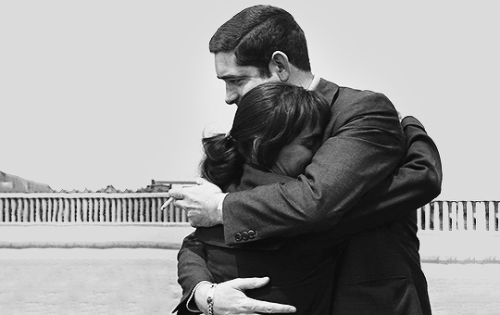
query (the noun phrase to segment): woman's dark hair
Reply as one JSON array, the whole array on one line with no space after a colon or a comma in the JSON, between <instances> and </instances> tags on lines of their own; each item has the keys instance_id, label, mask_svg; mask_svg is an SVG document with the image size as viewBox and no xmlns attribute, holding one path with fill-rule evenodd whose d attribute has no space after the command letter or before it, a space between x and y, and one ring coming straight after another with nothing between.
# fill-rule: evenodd
<instances>
[{"instance_id":1,"label":"woman's dark hair","mask_svg":"<svg viewBox=\"0 0 500 315\"><path fill-rule=\"evenodd\" d=\"M237 65L242 66L253 66L259 69L261 75L268 77L270 76L268 65L275 51L281 51L286 54L291 64L303 71L311 71L306 39L303 31L290 13L283 9L277 7L266 5L257 5L244 9L221 26L212 37L209 43L209 49L211 53L227 52L234 52Z\"/></svg>"},{"instance_id":2,"label":"woman's dark hair","mask_svg":"<svg viewBox=\"0 0 500 315\"><path fill-rule=\"evenodd\" d=\"M231 183L238 182L242 175L244 163L249 163L269 171L275 163L281 150L301 133L307 127L314 128L319 125L323 131L330 116L330 109L328 104L322 96L313 91L308 91L301 87L276 82L262 84L255 87L243 96L236 111L231 130L228 135L224 134L218 134L202 139L205 156L200 165L202 176L217 185L224 190Z\"/></svg>"}]
</instances>

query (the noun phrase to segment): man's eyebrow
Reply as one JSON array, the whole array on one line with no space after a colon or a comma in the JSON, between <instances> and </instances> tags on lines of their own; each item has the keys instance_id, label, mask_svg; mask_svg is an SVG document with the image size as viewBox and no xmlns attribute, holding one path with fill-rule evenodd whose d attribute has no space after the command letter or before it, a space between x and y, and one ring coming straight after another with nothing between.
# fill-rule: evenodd
<instances>
[{"instance_id":1,"label":"man's eyebrow","mask_svg":"<svg viewBox=\"0 0 500 315\"><path fill-rule=\"evenodd\" d=\"M217 76L217 78L222 80L235 79L241 79L247 77L243 75L224 75L222 76Z\"/></svg>"}]
</instances>

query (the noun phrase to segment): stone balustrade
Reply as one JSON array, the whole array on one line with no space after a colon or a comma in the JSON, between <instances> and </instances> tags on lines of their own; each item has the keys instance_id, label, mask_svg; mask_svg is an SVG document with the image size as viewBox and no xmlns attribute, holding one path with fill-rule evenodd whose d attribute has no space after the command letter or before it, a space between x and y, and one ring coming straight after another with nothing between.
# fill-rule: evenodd
<instances>
[{"instance_id":1,"label":"stone balustrade","mask_svg":"<svg viewBox=\"0 0 500 315\"><path fill-rule=\"evenodd\" d=\"M147 223L159 224L177 222L188 222L185 212L177 208L172 204L162 210L160 209L162 205L169 197L167 193L51 193L5 193L0 195L0 224L7 224L69 224L76 223L80 224L107 223L111 224L130 223L136 224Z\"/></svg>"},{"instance_id":2,"label":"stone balustrade","mask_svg":"<svg viewBox=\"0 0 500 315\"><path fill-rule=\"evenodd\" d=\"M186 213L170 204L167 208L160 210L161 205L168 199L168 193L28 193L5 193L0 195L0 224L60 224L64 225L73 223L84 224L102 223L111 224L119 224L124 223L137 224L146 223L150 224L187 223ZM419 229L425 231L485 231L494 232L499 231L499 201L433 201L417 210L418 224Z\"/></svg>"},{"instance_id":3,"label":"stone balustrade","mask_svg":"<svg viewBox=\"0 0 500 315\"><path fill-rule=\"evenodd\" d=\"M417 210L418 226L420 230L429 231L468 231L495 232L499 232L499 205L500 201L434 201Z\"/></svg>"}]
</instances>

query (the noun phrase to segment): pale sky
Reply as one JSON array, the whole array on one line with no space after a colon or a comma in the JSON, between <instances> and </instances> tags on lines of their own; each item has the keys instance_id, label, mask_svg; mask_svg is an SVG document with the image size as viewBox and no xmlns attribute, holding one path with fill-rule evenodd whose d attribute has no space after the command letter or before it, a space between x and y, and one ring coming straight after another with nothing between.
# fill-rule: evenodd
<instances>
[{"instance_id":1,"label":"pale sky","mask_svg":"<svg viewBox=\"0 0 500 315\"><path fill-rule=\"evenodd\" d=\"M55 189L100 189L110 184L119 189L135 189L147 186L152 180L194 180L201 156L200 141L204 130L228 131L235 108L224 103L224 84L215 77L213 57L208 51L208 41L219 26L242 9L262 2L246 1L133 1L114 0L83 1L0 1L0 171L48 184ZM496 1L420 1L411 3L399 1L310 1L266 1L288 10L303 28L307 36L313 73L341 85L385 93L403 115L413 115L421 121L439 148L444 166L443 190L438 200L498 200L499 160L497 147L499 102L497 96L500 68L499 20Z\"/></svg>"}]
</instances>

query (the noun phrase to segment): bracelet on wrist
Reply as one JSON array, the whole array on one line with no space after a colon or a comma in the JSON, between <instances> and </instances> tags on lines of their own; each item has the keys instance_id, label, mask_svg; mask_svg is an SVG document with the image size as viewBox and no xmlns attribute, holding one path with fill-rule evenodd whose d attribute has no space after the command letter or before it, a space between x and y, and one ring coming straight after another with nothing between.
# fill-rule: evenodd
<instances>
[{"instance_id":1,"label":"bracelet on wrist","mask_svg":"<svg viewBox=\"0 0 500 315\"><path fill-rule=\"evenodd\" d=\"M218 284L212 283L207 292L207 305L208 315L214 315L214 301L215 289L217 285Z\"/></svg>"}]
</instances>

